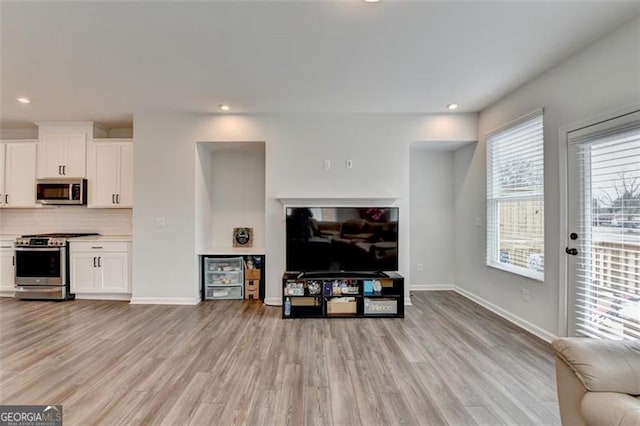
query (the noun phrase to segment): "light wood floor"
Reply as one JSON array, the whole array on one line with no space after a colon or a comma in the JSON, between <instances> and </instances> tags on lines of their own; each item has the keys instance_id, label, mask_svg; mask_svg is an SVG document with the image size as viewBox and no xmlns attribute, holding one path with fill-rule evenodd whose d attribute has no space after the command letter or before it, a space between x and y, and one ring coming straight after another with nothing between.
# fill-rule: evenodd
<instances>
[{"instance_id":1,"label":"light wood floor","mask_svg":"<svg viewBox=\"0 0 640 426\"><path fill-rule=\"evenodd\" d=\"M281 320L281 309L252 301L205 302L197 306L134 305L110 301L31 302L0 299L0 404L63 404L64 425L113 424L162 424L333 425L442 424L465 425L559 424L552 351L548 345L453 292L415 292L404 319L311 319Z\"/></svg>"}]
</instances>

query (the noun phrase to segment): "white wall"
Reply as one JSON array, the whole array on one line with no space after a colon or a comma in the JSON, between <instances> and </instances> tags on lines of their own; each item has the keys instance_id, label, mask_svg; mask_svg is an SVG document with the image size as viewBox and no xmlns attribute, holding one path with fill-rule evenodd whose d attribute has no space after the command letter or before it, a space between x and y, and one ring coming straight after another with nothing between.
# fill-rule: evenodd
<instances>
[{"instance_id":1,"label":"white wall","mask_svg":"<svg viewBox=\"0 0 640 426\"><path fill-rule=\"evenodd\" d=\"M265 187L265 160L264 143L254 143L223 143L213 144L215 149L209 153L211 157L209 177L210 209L212 227L209 239L211 247L232 247L232 233L234 227L253 227L253 248L264 248Z\"/></svg>"},{"instance_id":2,"label":"white wall","mask_svg":"<svg viewBox=\"0 0 640 426\"><path fill-rule=\"evenodd\" d=\"M284 269L284 222L283 207L277 197L305 197L328 198L351 197L399 197L401 227L400 270L411 284L409 269L409 227L401 224L409 224L409 144L414 141L473 141L476 137L476 114L436 115L367 114L265 115L252 116L147 113L134 115L135 162L134 171L135 207L133 221L133 302L173 302L196 303L198 299L198 266L195 254L196 240L194 222L201 223L202 206L195 203L196 159L195 141L265 141L265 193L266 302L279 303L281 293L281 275ZM162 229L153 227L156 217L165 218L166 226ZM335 167L325 172L322 165L325 159L330 159ZM355 162L352 170L343 166L348 158ZM426 233L423 228L410 232L418 235Z\"/></svg>"},{"instance_id":3,"label":"white wall","mask_svg":"<svg viewBox=\"0 0 640 426\"><path fill-rule=\"evenodd\" d=\"M454 193L453 189L454 165L454 151L430 148L429 143L417 142L410 146L410 250L411 286L414 290L422 289L451 288L454 283ZM422 272L418 268L418 264L422 264Z\"/></svg>"},{"instance_id":4,"label":"white wall","mask_svg":"<svg viewBox=\"0 0 640 426\"><path fill-rule=\"evenodd\" d=\"M542 335L547 337L559 334L559 266L566 237L560 234L560 208L559 189L560 173L564 173L564 165L559 164L558 157L560 127L596 116L640 101L640 18L630 23L518 89L481 112L479 123L479 142L476 147L466 147L455 153L456 222L456 285ZM484 266L485 240L485 228L474 228L475 216L485 217L485 135L494 129L539 107L544 107L545 173L545 282L539 282ZM530 289L530 303L522 302L521 293L523 288Z\"/></svg>"}]
</instances>

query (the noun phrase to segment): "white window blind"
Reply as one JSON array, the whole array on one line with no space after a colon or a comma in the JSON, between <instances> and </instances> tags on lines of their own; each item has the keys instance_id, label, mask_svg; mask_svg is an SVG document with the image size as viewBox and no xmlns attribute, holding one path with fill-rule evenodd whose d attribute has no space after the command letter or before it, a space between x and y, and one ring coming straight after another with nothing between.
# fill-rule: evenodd
<instances>
[{"instance_id":1,"label":"white window blind","mask_svg":"<svg viewBox=\"0 0 640 426\"><path fill-rule=\"evenodd\" d=\"M538 110L489 135L487 139L487 265L540 280L544 280L544 170L543 147L543 111Z\"/></svg>"},{"instance_id":2,"label":"white window blind","mask_svg":"<svg viewBox=\"0 0 640 426\"><path fill-rule=\"evenodd\" d=\"M578 334L594 337L623 339L640 339L640 122L636 122L579 138L569 139L577 153L577 164L580 186L579 238L575 283L575 300L576 330Z\"/></svg>"}]
</instances>

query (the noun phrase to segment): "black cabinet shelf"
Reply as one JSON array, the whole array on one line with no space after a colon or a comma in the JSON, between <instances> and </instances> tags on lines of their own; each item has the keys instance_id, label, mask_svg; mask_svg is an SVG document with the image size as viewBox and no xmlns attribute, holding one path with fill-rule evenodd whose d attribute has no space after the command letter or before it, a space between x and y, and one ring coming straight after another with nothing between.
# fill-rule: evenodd
<instances>
[{"instance_id":1,"label":"black cabinet shelf","mask_svg":"<svg viewBox=\"0 0 640 426\"><path fill-rule=\"evenodd\" d=\"M341 276L331 273L324 277L321 272L315 272L306 277L302 273L288 272L283 275L283 303L282 318L289 318L384 318L404 318L404 278L396 272L389 272L374 274L353 273L345 272Z\"/></svg>"}]
</instances>

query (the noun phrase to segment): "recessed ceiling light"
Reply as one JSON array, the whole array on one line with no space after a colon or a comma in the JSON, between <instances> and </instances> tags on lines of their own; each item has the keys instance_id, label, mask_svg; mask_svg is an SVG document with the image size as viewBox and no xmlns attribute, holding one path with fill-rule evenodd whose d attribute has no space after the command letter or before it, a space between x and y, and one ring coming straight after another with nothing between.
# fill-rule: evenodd
<instances>
[{"instance_id":1,"label":"recessed ceiling light","mask_svg":"<svg viewBox=\"0 0 640 426\"><path fill-rule=\"evenodd\" d=\"M219 107L221 110L225 111L229 111L231 109L229 105L224 104L220 104Z\"/></svg>"},{"instance_id":2,"label":"recessed ceiling light","mask_svg":"<svg viewBox=\"0 0 640 426\"><path fill-rule=\"evenodd\" d=\"M26 104L32 103L30 102L32 101L28 98L24 97L20 97L16 99L19 103Z\"/></svg>"},{"instance_id":3,"label":"recessed ceiling light","mask_svg":"<svg viewBox=\"0 0 640 426\"><path fill-rule=\"evenodd\" d=\"M375 3L379 1L380 0L365 0L365 2L371 3Z\"/></svg>"},{"instance_id":4,"label":"recessed ceiling light","mask_svg":"<svg viewBox=\"0 0 640 426\"><path fill-rule=\"evenodd\" d=\"M450 104L448 104L447 107L449 110L454 110L458 108L458 104L452 103Z\"/></svg>"}]
</instances>

